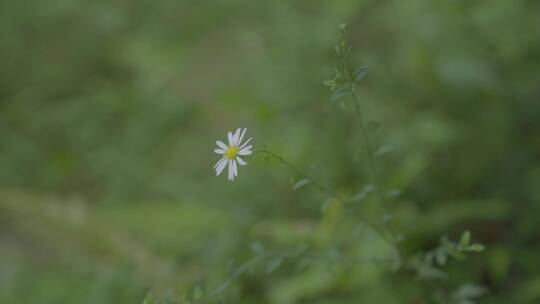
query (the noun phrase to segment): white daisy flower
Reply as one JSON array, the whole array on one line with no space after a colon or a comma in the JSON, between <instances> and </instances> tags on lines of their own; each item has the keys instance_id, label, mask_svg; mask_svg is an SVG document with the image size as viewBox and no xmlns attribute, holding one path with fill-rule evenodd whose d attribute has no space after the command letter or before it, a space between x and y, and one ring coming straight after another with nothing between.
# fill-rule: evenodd
<instances>
[{"instance_id":1,"label":"white daisy flower","mask_svg":"<svg viewBox=\"0 0 540 304\"><path fill-rule=\"evenodd\" d=\"M216 143L218 147L213 151L223 157L215 164L214 168L216 172L216 176L219 176L226 166L228 165L228 180L230 181L234 180L234 177L238 175L237 163L243 166L248 164L239 156L246 156L252 154L252 145L247 145L252 139L251 137L242 144L243 139L247 129L246 128L242 129L238 128L234 134L232 132L228 132L228 145L218 140Z\"/></svg>"}]
</instances>

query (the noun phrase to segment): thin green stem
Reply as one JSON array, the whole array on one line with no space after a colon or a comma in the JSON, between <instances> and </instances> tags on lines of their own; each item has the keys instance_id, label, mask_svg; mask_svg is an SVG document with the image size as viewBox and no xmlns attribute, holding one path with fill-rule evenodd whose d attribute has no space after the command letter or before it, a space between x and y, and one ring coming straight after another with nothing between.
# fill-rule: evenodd
<instances>
[{"instance_id":1,"label":"thin green stem","mask_svg":"<svg viewBox=\"0 0 540 304\"><path fill-rule=\"evenodd\" d=\"M363 137L366 145L366 148L370 170L376 189L376 191L382 203L385 210L389 207L388 206L385 195L383 194L382 189L375 162L374 153L371 144L368 132L361 113L360 106L356 92L354 88L351 88L351 96L354 102L355 114L358 123Z\"/></svg>"},{"instance_id":2,"label":"thin green stem","mask_svg":"<svg viewBox=\"0 0 540 304\"><path fill-rule=\"evenodd\" d=\"M286 166L297 174L303 178L308 179L320 192L328 194L341 202L345 202L345 200L338 196L333 190L326 186L314 180L302 171L289 162L282 156L272 152L265 149L259 150L254 150L254 153L262 153L280 162Z\"/></svg>"},{"instance_id":3,"label":"thin green stem","mask_svg":"<svg viewBox=\"0 0 540 304\"><path fill-rule=\"evenodd\" d=\"M381 183L378 174L373 150L368 132L363 118L359 99L355 89L355 83L352 78L349 68L349 57L351 49L346 42L345 29L342 32L342 43L341 41L342 50L341 54L338 54L341 59L342 67L343 71L353 104L354 104L355 120L359 126L366 149L370 171L377 195L382 205L384 211L387 212L388 205L384 193L383 194ZM399 257L399 249L397 243L398 243L393 233L391 231L389 234L395 249Z\"/></svg>"},{"instance_id":4,"label":"thin green stem","mask_svg":"<svg viewBox=\"0 0 540 304\"><path fill-rule=\"evenodd\" d=\"M392 234L387 232L376 223L370 220L365 217L346 200L341 197L332 189L326 186L321 183L314 180L309 176L289 162L282 156L272 152L265 149L259 150L254 150L254 153L260 153L265 154L270 157L280 162L286 166L297 174L303 178L307 179L322 193L326 194L339 201L344 207L353 212L360 218L360 220L380 234L383 239L391 246L396 253L399 260L399 251L397 247L396 242Z\"/></svg>"},{"instance_id":5,"label":"thin green stem","mask_svg":"<svg viewBox=\"0 0 540 304\"><path fill-rule=\"evenodd\" d=\"M355 84L351 77L349 66L349 52L347 49L341 57L342 59L343 72L349 87L351 98L353 101L355 112L356 121L358 124L365 144L368 157L368 161L373 181L375 185L376 191L382 204L385 211L387 207L386 199L383 193L381 188L381 184L379 179L375 161L373 149L371 143L363 117L361 113L361 108L360 104L355 88ZM342 32L343 41L345 42L345 32Z\"/></svg>"}]
</instances>

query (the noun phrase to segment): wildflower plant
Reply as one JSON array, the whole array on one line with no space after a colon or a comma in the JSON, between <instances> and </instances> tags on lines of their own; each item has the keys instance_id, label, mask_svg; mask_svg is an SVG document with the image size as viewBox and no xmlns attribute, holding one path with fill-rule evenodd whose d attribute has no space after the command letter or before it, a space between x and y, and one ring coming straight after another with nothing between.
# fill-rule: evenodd
<instances>
[{"instance_id":1,"label":"wildflower plant","mask_svg":"<svg viewBox=\"0 0 540 304\"><path fill-rule=\"evenodd\" d=\"M341 38L334 49L339 61L332 78L323 82L331 90L330 103L343 102L350 103L353 109L356 128L356 140L358 147L364 150L371 180L359 193L344 195L313 177L278 153L270 150L265 145L255 150L251 144L252 138L242 142L248 130L239 128L234 132L227 132L227 144L218 140L215 152L221 156L214 168L216 175L220 175L228 165L228 180L233 181L238 175L238 165L247 166L244 157L254 154L262 156L268 161L275 161L290 169L297 179L292 188L292 192L310 186L325 195L328 199L325 207L338 206L352 216L362 227L366 227L376 234L386 244L387 254L378 257L363 259L354 256L350 257L352 263L361 262L377 264L394 273L413 275L422 280L445 280L448 275L443 269L451 258L458 260L465 258L467 253L484 251L484 245L477 243L472 243L470 231L464 232L459 241L455 242L444 236L436 248L420 253L409 253L401 248L405 238L392 223L391 203L389 200L401 191L394 189L386 191L381 182L376 161L376 154L364 116L362 104L357 92L359 82L367 75L368 69L363 66L352 68L351 59L352 48L347 41L347 26L343 24L338 27ZM217 302L226 303L225 291L241 276L262 267L264 273L269 274L277 270L285 263L297 263L297 269L303 270L309 261L319 259L329 263L335 263L345 257L340 250L339 246L314 249L302 244L295 247L277 251L266 247L264 243L255 241L251 245L252 257L232 268L228 279L213 288L204 288L197 284L190 292L185 294L182 303L200 303ZM464 284L454 291L445 293L443 303L472 303L486 291L483 287L472 284ZM365 199L370 193L374 193L383 213L379 215L368 215L358 207L358 203ZM354 231L343 237L345 242L354 242ZM149 296L145 303L160 303Z\"/></svg>"}]
</instances>

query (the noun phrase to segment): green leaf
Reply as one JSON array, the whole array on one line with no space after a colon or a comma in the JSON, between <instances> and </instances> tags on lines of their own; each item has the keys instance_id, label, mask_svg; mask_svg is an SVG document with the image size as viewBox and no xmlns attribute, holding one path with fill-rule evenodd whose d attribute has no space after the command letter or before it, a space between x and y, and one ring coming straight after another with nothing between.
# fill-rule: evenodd
<instances>
[{"instance_id":1,"label":"green leaf","mask_svg":"<svg viewBox=\"0 0 540 304\"><path fill-rule=\"evenodd\" d=\"M283 259L281 256L270 261L266 268L266 273L268 274L273 272L278 269L281 265L283 261Z\"/></svg>"},{"instance_id":2,"label":"green leaf","mask_svg":"<svg viewBox=\"0 0 540 304\"><path fill-rule=\"evenodd\" d=\"M420 278L425 279L446 279L448 276L445 272L437 268L431 266L427 264L421 264L417 269L417 273Z\"/></svg>"},{"instance_id":3,"label":"green leaf","mask_svg":"<svg viewBox=\"0 0 540 304\"><path fill-rule=\"evenodd\" d=\"M481 244L477 243L471 245L467 248L471 251L480 252L484 250L485 250L485 246Z\"/></svg>"},{"instance_id":4,"label":"green leaf","mask_svg":"<svg viewBox=\"0 0 540 304\"><path fill-rule=\"evenodd\" d=\"M401 190L397 189L394 189L390 190L385 193L386 197L391 198L396 198L400 196L401 194Z\"/></svg>"},{"instance_id":5,"label":"green leaf","mask_svg":"<svg viewBox=\"0 0 540 304\"><path fill-rule=\"evenodd\" d=\"M356 81L361 81L365 76L368 70L367 67L361 67L357 69L356 69L353 75Z\"/></svg>"},{"instance_id":6,"label":"green leaf","mask_svg":"<svg viewBox=\"0 0 540 304\"><path fill-rule=\"evenodd\" d=\"M452 298L459 300L469 300L474 298L478 298L486 293L486 289L484 287L472 284L464 284L452 294Z\"/></svg>"},{"instance_id":7,"label":"green leaf","mask_svg":"<svg viewBox=\"0 0 540 304\"><path fill-rule=\"evenodd\" d=\"M341 88L336 89L333 93L330 99L331 102L333 102L337 101L347 95L349 92L348 88L343 87L339 87Z\"/></svg>"},{"instance_id":8,"label":"green leaf","mask_svg":"<svg viewBox=\"0 0 540 304\"><path fill-rule=\"evenodd\" d=\"M300 180L294 184L293 189L293 191L295 191L301 188L311 182L310 181L309 179L302 179Z\"/></svg>"},{"instance_id":9,"label":"green leaf","mask_svg":"<svg viewBox=\"0 0 540 304\"><path fill-rule=\"evenodd\" d=\"M264 246L259 242L252 242L250 245L251 248L253 252L259 254L264 252Z\"/></svg>"},{"instance_id":10,"label":"green leaf","mask_svg":"<svg viewBox=\"0 0 540 304\"><path fill-rule=\"evenodd\" d=\"M442 249L438 249L436 252L435 257L438 264L442 266L446 264L447 258L446 252Z\"/></svg>"},{"instance_id":11,"label":"green leaf","mask_svg":"<svg viewBox=\"0 0 540 304\"><path fill-rule=\"evenodd\" d=\"M376 153L375 151L375 156L379 157L387 154L395 150L394 146L390 145L384 145L377 149Z\"/></svg>"},{"instance_id":12,"label":"green leaf","mask_svg":"<svg viewBox=\"0 0 540 304\"><path fill-rule=\"evenodd\" d=\"M326 80L322 83L326 86L330 87L331 90L334 91L337 85L336 81L334 80Z\"/></svg>"},{"instance_id":13,"label":"green leaf","mask_svg":"<svg viewBox=\"0 0 540 304\"><path fill-rule=\"evenodd\" d=\"M335 48L334 49L337 55L337 56L341 56L341 49L339 45L335 45Z\"/></svg>"},{"instance_id":14,"label":"green leaf","mask_svg":"<svg viewBox=\"0 0 540 304\"><path fill-rule=\"evenodd\" d=\"M464 246L465 247L469 245L470 243L471 235L470 231L465 231L462 235L460 241L460 246Z\"/></svg>"},{"instance_id":15,"label":"green leaf","mask_svg":"<svg viewBox=\"0 0 540 304\"><path fill-rule=\"evenodd\" d=\"M394 217L390 214L386 213L384 215L383 213L382 219L382 223L386 223L390 222L393 218Z\"/></svg>"},{"instance_id":16,"label":"green leaf","mask_svg":"<svg viewBox=\"0 0 540 304\"><path fill-rule=\"evenodd\" d=\"M355 195L349 199L349 201L354 202L356 202L361 201L367 197L367 195L375 190L375 186L371 184L366 184L362 189L362 190Z\"/></svg>"}]
</instances>

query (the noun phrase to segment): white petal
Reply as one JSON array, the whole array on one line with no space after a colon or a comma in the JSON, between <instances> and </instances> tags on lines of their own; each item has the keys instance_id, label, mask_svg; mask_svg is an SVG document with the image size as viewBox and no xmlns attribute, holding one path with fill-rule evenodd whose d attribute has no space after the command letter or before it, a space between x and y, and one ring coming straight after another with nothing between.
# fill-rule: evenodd
<instances>
[{"instance_id":1,"label":"white petal","mask_svg":"<svg viewBox=\"0 0 540 304\"><path fill-rule=\"evenodd\" d=\"M234 144L234 137L232 133L230 132L227 133L229 146L233 146Z\"/></svg>"},{"instance_id":2,"label":"white petal","mask_svg":"<svg viewBox=\"0 0 540 304\"><path fill-rule=\"evenodd\" d=\"M252 136L251 138L250 138L244 143L238 148L241 149L247 145L253 138Z\"/></svg>"},{"instance_id":3,"label":"white petal","mask_svg":"<svg viewBox=\"0 0 540 304\"><path fill-rule=\"evenodd\" d=\"M246 162L239 157L237 155L236 160L240 165L245 166L247 165L247 162Z\"/></svg>"},{"instance_id":4,"label":"white petal","mask_svg":"<svg viewBox=\"0 0 540 304\"><path fill-rule=\"evenodd\" d=\"M214 165L214 169L215 168L226 158L222 158Z\"/></svg>"},{"instance_id":5,"label":"white petal","mask_svg":"<svg viewBox=\"0 0 540 304\"><path fill-rule=\"evenodd\" d=\"M216 176L219 176L222 172L226 166L228 162L227 161L225 158L222 158L218 163L216 167Z\"/></svg>"},{"instance_id":6,"label":"white petal","mask_svg":"<svg viewBox=\"0 0 540 304\"><path fill-rule=\"evenodd\" d=\"M217 140L219 141L216 141L217 146L225 150L228 149L227 145L221 141Z\"/></svg>"},{"instance_id":7,"label":"white petal","mask_svg":"<svg viewBox=\"0 0 540 304\"><path fill-rule=\"evenodd\" d=\"M228 163L228 180L231 181L234 179L234 173L233 169L232 160L229 160Z\"/></svg>"},{"instance_id":8,"label":"white petal","mask_svg":"<svg viewBox=\"0 0 540 304\"><path fill-rule=\"evenodd\" d=\"M241 133L240 138L239 138L237 143L238 143L239 146L240 144L241 143L244 136L247 130L247 128L244 128Z\"/></svg>"},{"instance_id":9,"label":"white petal","mask_svg":"<svg viewBox=\"0 0 540 304\"><path fill-rule=\"evenodd\" d=\"M238 176L238 170L237 165L235 160L233 158L232 162L233 166L233 174L234 176Z\"/></svg>"},{"instance_id":10,"label":"white petal","mask_svg":"<svg viewBox=\"0 0 540 304\"><path fill-rule=\"evenodd\" d=\"M239 127L234 134L233 138L234 142L234 145L237 146L238 146L239 140L241 130Z\"/></svg>"},{"instance_id":11,"label":"white petal","mask_svg":"<svg viewBox=\"0 0 540 304\"><path fill-rule=\"evenodd\" d=\"M214 152L218 154L224 154L225 152L225 150L219 149L215 149Z\"/></svg>"},{"instance_id":12,"label":"white petal","mask_svg":"<svg viewBox=\"0 0 540 304\"><path fill-rule=\"evenodd\" d=\"M238 152L238 154L243 156L246 155L250 155L252 154L251 147L252 149L252 145L250 145L242 149Z\"/></svg>"}]
</instances>

